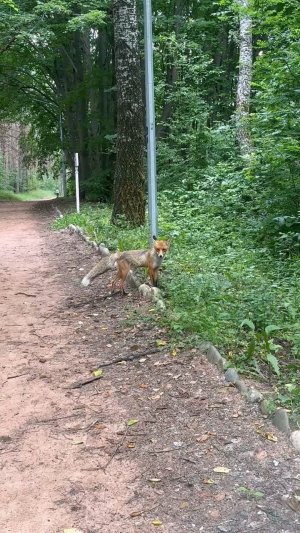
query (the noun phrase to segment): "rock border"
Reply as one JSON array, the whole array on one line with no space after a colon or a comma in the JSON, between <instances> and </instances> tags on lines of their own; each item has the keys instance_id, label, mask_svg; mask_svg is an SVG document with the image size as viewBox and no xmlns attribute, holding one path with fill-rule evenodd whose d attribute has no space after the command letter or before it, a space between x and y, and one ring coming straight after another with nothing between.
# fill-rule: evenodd
<instances>
[{"instance_id":1,"label":"rock border","mask_svg":"<svg viewBox=\"0 0 300 533\"><path fill-rule=\"evenodd\" d=\"M131 287L138 290L142 297L151 301L157 306L159 310L164 311L166 307L165 303L162 296L160 289L156 287L149 287L146 283L140 284L138 282L131 272L129 282ZM67 228L61 231L63 232L68 230L79 235L87 244L91 246L99 253L101 257L105 257L111 254L109 250L104 243L98 244L87 236L79 225L70 224ZM59 218L63 218L63 215L57 207L56 205L54 208Z\"/></svg>"},{"instance_id":2,"label":"rock border","mask_svg":"<svg viewBox=\"0 0 300 533\"><path fill-rule=\"evenodd\" d=\"M300 430L291 431L288 413L285 409L279 408L274 412L273 406L270 401L262 393L252 386L247 386L245 382L241 380L237 371L233 366L226 369L228 362L220 353L214 345L208 342L200 344L200 349L210 363L215 365L219 371L224 372L224 377L227 382L235 386L238 390L243 398L249 403L258 403L259 405L260 411L263 415L268 417L276 428L290 437L290 441L292 445L297 452L300 452Z\"/></svg>"},{"instance_id":3,"label":"rock border","mask_svg":"<svg viewBox=\"0 0 300 533\"><path fill-rule=\"evenodd\" d=\"M245 382L241 379L236 369L232 367L226 369L228 362L220 353L214 345L209 342L205 342L200 345L200 350L210 363L216 366L220 372L224 372L225 381L235 386L238 390L243 398L249 403L258 403L261 414L269 418L275 427L282 432L289 435L291 444L296 451L300 453L300 430L291 431L288 413L285 409L279 408L274 412L273 407L270 402L262 393L252 386L247 386ZM144 283L139 285L133 275L129 283L137 288L141 296L154 302L160 310L164 310L166 306L162 298L161 291L155 287L150 287ZM77 234L88 244L92 246L103 258L111 253L103 243L98 244L89 238L80 227L70 223L67 229ZM59 218L64 218L62 214L56 206L54 206Z\"/></svg>"}]
</instances>

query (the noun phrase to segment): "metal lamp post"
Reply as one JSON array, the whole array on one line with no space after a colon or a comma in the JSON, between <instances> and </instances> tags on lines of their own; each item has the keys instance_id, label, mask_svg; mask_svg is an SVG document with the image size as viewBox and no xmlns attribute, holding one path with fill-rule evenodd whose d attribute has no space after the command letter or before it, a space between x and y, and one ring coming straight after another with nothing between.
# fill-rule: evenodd
<instances>
[{"instance_id":1,"label":"metal lamp post","mask_svg":"<svg viewBox=\"0 0 300 533\"><path fill-rule=\"evenodd\" d=\"M148 202L149 224L149 240L151 246L153 241L153 236L157 236L157 196L156 173L156 146L155 123L154 85L153 62L153 49L152 26L152 9L151 0L144 0L144 31L145 53L145 76L146 110L147 140L147 158L148 180Z\"/></svg>"}]
</instances>

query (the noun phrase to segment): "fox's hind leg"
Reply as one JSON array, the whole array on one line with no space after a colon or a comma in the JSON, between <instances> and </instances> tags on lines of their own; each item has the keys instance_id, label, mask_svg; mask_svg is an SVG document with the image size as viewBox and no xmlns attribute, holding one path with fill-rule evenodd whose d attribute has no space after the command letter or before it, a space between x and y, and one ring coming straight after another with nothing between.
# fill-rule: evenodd
<instances>
[{"instance_id":1,"label":"fox's hind leg","mask_svg":"<svg viewBox=\"0 0 300 533\"><path fill-rule=\"evenodd\" d=\"M125 285L126 279L130 270L130 267L127 261L123 259L117 261L117 273L115 277L112 282L112 291L113 293L118 282L120 283L120 289L122 294L124 295L126 294L125 289Z\"/></svg>"}]
</instances>

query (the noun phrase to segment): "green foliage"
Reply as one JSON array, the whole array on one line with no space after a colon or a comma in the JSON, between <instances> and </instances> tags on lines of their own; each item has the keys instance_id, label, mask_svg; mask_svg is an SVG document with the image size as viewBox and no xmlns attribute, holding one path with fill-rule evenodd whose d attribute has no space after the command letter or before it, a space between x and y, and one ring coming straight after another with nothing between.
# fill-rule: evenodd
<instances>
[{"instance_id":1,"label":"green foliage","mask_svg":"<svg viewBox=\"0 0 300 533\"><path fill-rule=\"evenodd\" d=\"M5 190L4 191L0 189L0 200L19 201L31 201L36 200L51 199L55 197L53 190L41 189L34 189L30 191L22 193L16 194L12 192Z\"/></svg>"},{"instance_id":2,"label":"green foliage","mask_svg":"<svg viewBox=\"0 0 300 533\"><path fill-rule=\"evenodd\" d=\"M101 203L97 209L92 206L84 206L79 214L71 212L62 219L55 220L54 228L59 229L64 228L71 224L79 225L89 236L99 244L104 243L109 249L114 250L142 249L147 248L147 231L145 227L135 228L133 229L127 226L125 222L117 226L111 223L111 209Z\"/></svg>"},{"instance_id":3,"label":"green foliage","mask_svg":"<svg viewBox=\"0 0 300 533\"><path fill-rule=\"evenodd\" d=\"M241 486L237 489L239 493L247 499L251 500L253 499L257 500L261 499L265 497L265 495L263 492L253 489L246 487Z\"/></svg>"}]
</instances>

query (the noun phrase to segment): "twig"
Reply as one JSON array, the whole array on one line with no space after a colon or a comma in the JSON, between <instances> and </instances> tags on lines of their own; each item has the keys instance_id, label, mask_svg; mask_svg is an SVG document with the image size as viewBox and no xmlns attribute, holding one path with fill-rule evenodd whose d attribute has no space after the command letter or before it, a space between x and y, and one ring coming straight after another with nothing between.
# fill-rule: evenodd
<instances>
[{"instance_id":1,"label":"twig","mask_svg":"<svg viewBox=\"0 0 300 533\"><path fill-rule=\"evenodd\" d=\"M130 426L126 425L123 437L115 449L112 455L108 461L107 462L102 469L103 469L104 472L109 465L115 456L118 452L120 448L123 444L127 435L129 427Z\"/></svg>"},{"instance_id":2,"label":"twig","mask_svg":"<svg viewBox=\"0 0 300 533\"><path fill-rule=\"evenodd\" d=\"M196 464L198 463L194 460L186 457L181 457L182 460L195 464Z\"/></svg>"},{"instance_id":3,"label":"twig","mask_svg":"<svg viewBox=\"0 0 300 533\"><path fill-rule=\"evenodd\" d=\"M23 292L18 292L14 294L17 295L24 295L28 297L34 297L38 296L34 294L30 294Z\"/></svg>"},{"instance_id":4,"label":"twig","mask_svg":"<svg viewBox=\"0 0 300 533\"><path fill-rule=\"evenodd\" d=\"M157 348L153 348L153 349L141 352L138 352L134 354L126 354L119 356L119 358L114 359L114 360L101 363L99 363L98 367L108 366L119 363L125 361L131 361L140 357L152 355L156 353L158 353L162 351L162 350Z\"/></svg>"},{"instance_id":5,"label":"twig","mask_svg":"<svg viewBox=\"0 0 300 533\"><path fill-rule=\"evenodd\" d=\"M16 378L26 375L30 374L28 373L30 372L26 372L24 373L19 374L10 376L7 377L7 381L8 379L12 379Z\"/></svg>"},{"instance_id":6,"label":"twig","mask_svg":"<svg viewBox=\"0 0 300 533\"><path fill-rule=\"evenodd\" d=\"M171 452L180 451L180 449L175 449L176 448L172 449L165 449L157 450L150 452L148 452L152 455L160 453L167 453Z\"/></svg>"},{"instance_id":7,"label":"twig","mask_svg":"<svg viewBox=\"0 0 300 533\"><path fill-rule=\"evenodd\" d=\"M143 515L152 511L160 506L160 504L156 504L154 507L147 509L139 511L133 511L130 515L129 514L130 518L134 518Z\"/></svg>"},{"instance_id":8,"label":"twig","mask_svg":"<svg viewBox=\"0 0 300 533\"><path fill-rule=\"evenodd\" d=\"M67 387L69 389L73 389L80 388L85 385L93 382L102 378L102 375L98 376L94 376L87 379L83 381L78 381L72 384Z\"/></svg>"},{"instance_id":9,"label":"twig","mask_svg":"<svg viewBox=\"0 0 300 533\"><path fill-rule=\"evenodd\" d=\"M138 352L134 354L126 354L114 360L101 363L99 363L98 368L100 368L116 364L125 361L131 361L138 358L151 355L162 351L156 348L151 349L153 350L148 351ZM80 388L85 385L92 383L102 377L102 375L98 376L94 376L82 381L78 381L72 384L67 387L69 389L73 389Z\"/></svg>"},{"instance_id":10,"label":"twig","mask_svg":"<svg viewBox=\"0 0 300 533\"><path fill-rule=\"evenodd\" d=\"M37 423L44 423L53 422L59 420L71 418L74 418L82 416L82 413L75 413L75 414L58 417L50 418L48 419L36 420Z\"/></svg>"},{"instance_id":11,"label":"twig","mask_svg":"<svg viewBox=\"0 0 300 533\"><path fill-rule=\"evenodd\" d=\"M148 434L146 433L127 433L127 436L130 437L146 436ZM120 435L124 435L124 431L119 431L115 434Z\"/></svg>"}]
</instances>

